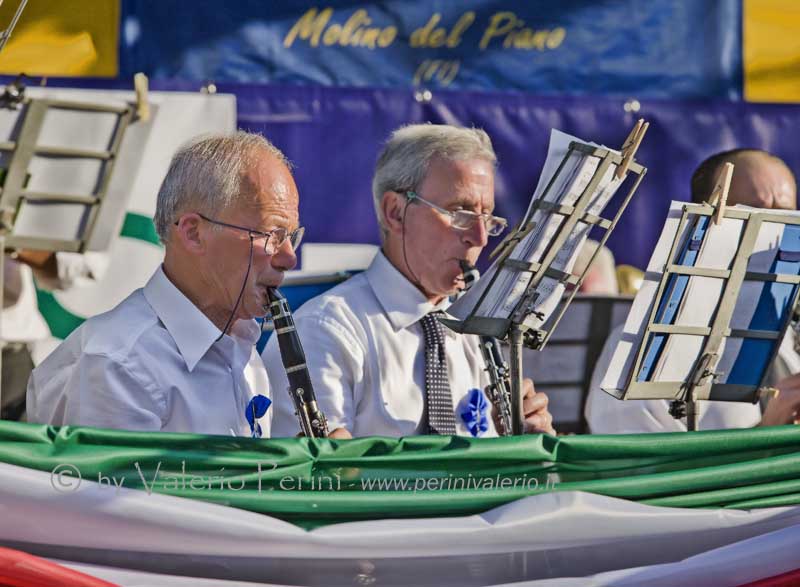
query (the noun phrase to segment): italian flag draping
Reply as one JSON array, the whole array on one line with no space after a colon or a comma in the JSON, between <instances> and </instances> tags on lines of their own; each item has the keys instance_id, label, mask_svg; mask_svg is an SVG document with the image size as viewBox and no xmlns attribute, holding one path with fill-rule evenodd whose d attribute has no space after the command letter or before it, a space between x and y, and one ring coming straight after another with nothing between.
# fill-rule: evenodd
<instances>
[{"instance_id":1,"label":"italian flag draping","mask_svg":"<svg viewBox=\"0 0 800 587\"><path fill-rule=\"evenodd\" d=\"M674 434L477 439L442 437L272 440L159 433L145 433L1 422L0 427L0 545L62 562L74 570L121 585L190 585L179 574L225 586L223 579L261 584L312 584L324 575L328 584L347 583L356 575L382 582L402 573L414 584L490 585L526 581L538 587L557 577L576 579L562 585L788 585L797 578L800 547L800 428L784 427ZM140 572L160 577L140 581Z\"/></svg>"},{"instance_id":2,"label":"italian flag draping","mask_svg":"<svg viewBox=\"0 0 800 587\"><path fill-rule=\"evenodd\" d=\"M0 462L58 474L57 482L68 483L71 476L106 486L121 482L125 488L202 500L275 516L305 528L334 523L367 519L474 514L524 497L550 492L583 491L659 506L746 509L800 504L800 429L790 426L747 430L699 432L694 434L592 435L555 438L544 435L490 439L473 439L458 437L366 438L344 441L321 439L255 439L65 427L61 428L4 422L0 424Z\"/></svg>"}]
</instances>

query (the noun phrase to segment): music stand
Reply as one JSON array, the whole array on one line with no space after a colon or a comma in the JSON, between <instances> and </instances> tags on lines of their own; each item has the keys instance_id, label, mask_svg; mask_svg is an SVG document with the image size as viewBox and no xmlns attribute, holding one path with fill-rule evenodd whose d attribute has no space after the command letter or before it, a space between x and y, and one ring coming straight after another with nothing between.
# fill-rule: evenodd
<instances>
[{"instance_id":1,"label":"music stand","mask_svg":"<svg viewBox=\"0 0 800 587\"><path fill-rule=\"evenodd\" d=\"M543 348L578 289L601 248L607 240L646 173L646 168L635 162L634 156L649 125L640 119L626 140L620 153L604 148L577 141L570 142L567 151L543 192L530 206L524 219L501 244L495 252L498 256L497 267L473 308L463 320L441 319L443 323L455 331L509 340L510 352L513 435L523 434L524 412L522 406L522 344L536 351ZM604 231L600 243L583 272L577 275L553 266L559 254L576 231L587 226ZM490 317L477 314L477 310L490 294L502 288L498 279L502 269L527 274L528 281L523 294L507 317ZM563 175L568 162L573 156L598 158L598 164L574 204L567 205L547 200L554 185L568 185ZM609 171L621 181L629 174L635 177L612 220L588 211L591 202L595 201L602 181L607 180ZM540 218L560 217L560 221L546 244L541 261L531 262L514 256L523 240L537 226L533 219L538 210ZM562 285L571 284L574 290L568 295L559 297L554 313L555 317L544 329L548 316L536 310L536 303L542 293L539 288L545 278ZM526 323L532 314L537 314L539 325L535 328Z\"/></svg>"},{"instance_id":2,"label":"music stand","mask_svg":"<svg viewBox=\"0 0 800 587\"><path fill-rule=\"evenodd\" d=\"M88 250L106 250L121 225L131 193L127 186L108 189L126 137L131 138L126 143L126 168L138 169L152 124L147 102L146 77L137 76L137 101L134 105L119 100L114 103L27 97L20 79L8 86L0 101L0 234L4 244L3 251L24 249L57 252L61 251L82 253ZM136 133L125 133L135 122Z\"/></svg>"},{"instance_id":3,"label":"music stand","mask_svg":"<svg viewBox=\"0 0 800 587\"><path fill-rule=\"evenodd\" d=\"M800 278L800 216L757 209L726 209L725 201L733 167L729 163L714 191L722 190L722 197L707 204L687 204L682 207L680 219L642 336L635 350L635 358L621 394L611 395L624 400L662 399L671 400L670 414L677 418L687 417L687 430L698 430L699 417L696 402L702 400L756 402L764 391L763 382L791 320L797 312ZM712 234L711 217L717 226L724 218L743 222L728 270L696 266L699 251L703 251ZM687 295L689 279L695 277L724 281L708 326L678 324L679 308L688 307L698 300ZM702 337L703 342L688 370L688 375L677 380L653 380L658 365L666 360L665 350L669 336ZM775 254L770 271L748 271L748 266L759 252L754 252L762 227L768 223L784 226L780 234L795 234L794 243L785 239L774 248ZM760 284L758 300L749 327L736 329L732 323L737 308L744 308L739 296L746 283ZM765 320L767 328L753 327L761 306L770 310ZM736 355L725 345L731 339L742 339ZM718 367L724 355L727 368L730 373L722 373ZM743 369L745 362L757 371ZM707 301L709 292L700 292Z\"/></svg>"}]
</instances>

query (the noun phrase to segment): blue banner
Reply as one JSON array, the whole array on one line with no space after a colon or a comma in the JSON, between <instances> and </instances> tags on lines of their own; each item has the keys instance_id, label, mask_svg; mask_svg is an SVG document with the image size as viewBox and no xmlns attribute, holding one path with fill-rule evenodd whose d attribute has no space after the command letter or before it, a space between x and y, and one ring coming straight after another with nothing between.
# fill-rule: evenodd
<instances>
[{"instance_id":1,"label":"blue banner","mask_svg":"<svg viewBox=\"0 0 800 587\"><path fill-rule=\"evenodd\" d=\"M512 90L544 94L579 94L648 97L717 97L733 99L741 98L741 0L665 0L600 2L589 0L513 2L509 0L390 0L354 3L350 0L320 2L276 0L239 0L222 4L216 0L176 1L123 0L120 47L120 75L127 78L141 70L153 79L310 85Z\"/></svg>"}]
</instances>

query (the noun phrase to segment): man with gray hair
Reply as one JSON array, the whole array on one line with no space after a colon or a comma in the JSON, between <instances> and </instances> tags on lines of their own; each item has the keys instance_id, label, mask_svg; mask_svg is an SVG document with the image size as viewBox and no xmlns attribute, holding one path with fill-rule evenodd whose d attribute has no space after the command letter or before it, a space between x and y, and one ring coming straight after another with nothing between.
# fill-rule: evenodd
<instances>
[{"instance_id":1,"label":"man with gray hair","mask_svg":"<svg viewBox=\"0 0 800 587\"><path fill-rule=\"evenodd\" d=\"M462 260L474 265L489 236L500 234L507 222L493 215L496 157L488 135L482 130L423 124L403 127L393 133L378 160L373 181L373 198L383 241L382 249L367 270L310 301L294 313L296 325L305 347L307 363L319 403L331 425L343 427L355 436L381 435L394 437L421 434L497 435L483 390L488 383L477 336L457 334L443 327L433 315L446 309L451 296L464 286ZM553 433L546 395L534 392L532 382L527 380L525 407L527 431ZM289 398L276 393L273 436L292 436L299 430ZM272 337L263 354L274 389L287 388L277 343Z\"/></svg>"},{"instance_id":2,"label":"man with gray hair","mask_svg":"<svg viewBox=\"0 0 800 587\"><path fill-rule=\"evenodd\" d=\"M108 312L91 318L76 330L30 375L27 396L29 421L57 425L82 425L137 430L256 436L269 433L271 416L267 374L254 346L261 332L254 318L265 314L268 303L266 289L281 284L283 273L296 264L295 250L304 230L298 226L298 192L284 154L258 134L238 133L201 137L181 148L174 156L158 195L154 224L165 247L165 258L148 283Z\"/></svg>"}]
</instances>

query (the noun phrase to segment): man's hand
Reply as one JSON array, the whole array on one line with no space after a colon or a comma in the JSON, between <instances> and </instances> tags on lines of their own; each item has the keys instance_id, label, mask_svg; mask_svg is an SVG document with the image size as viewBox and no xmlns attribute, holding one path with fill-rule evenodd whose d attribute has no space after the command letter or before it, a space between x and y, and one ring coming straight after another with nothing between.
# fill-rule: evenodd
<instances>
[{"instance_id":1,"label":"man's hand","mask_svg":"<svg viewBox=\"0 0 800 587\"><path fill-rule=\"evenodd\" d=\"M523 411L525 416L524 427L524 433L528 434L543 433L549 434L555 436L556 432L552 425L552 417L547 408L549 399L545 393L539 393L535 392L533 381L529 378L523 379ZM501 427L499 413L496 406L492 407L492 416L496 429L499 431Z\"/></svg>"},{"instance_id":2,"label":"man's hand","mask_svg":"<svg viewBox=\"0 0 800 587\"><path fill-rule=\"evenodd\" d=\"M329 438L334 439L353 439L352 435L345 427L341 427L334 430L329 434Z\"/></svg>"},{"instance_id":3,"label":"man's hand","mask_svg":"<svg viewBox=\"0 0 800 587\"><path fill-rule=\"evenodd\" d=\"M525 417L524 428L524 432L528 434L539 433L545 433L555 436L556 432L552 425L552 416L548 410L549 399L545 393L539 393L535 392L533 381L529 378L523 379L523 410Z\"/></svg>"},{"instance_id":4,"label":"man's hand","mask_svg":"<svg viewBox=\"0 0 800 587\"><path fill-rule=\"evenodd\" d=\"M329 433L328 438L335 439L353 439L352 435L345 427L340 427L335 429ZM301 430L296 436L296 438L302 438L306 436Z\"/></svg>"},{"instance_id":5,"label":"man's hand","mask_svg":"<svg viewBox=\"0 0 800 587\"><path fill-rule=\"evenodd\" d=\"M777 396L770 398L764 411L760 424L762 426L767 426L791 424L800 422L800 373L794 375L787 377L778 382L775 386L779 391Z\"/></svg>"},{"instance_id":6,"label":"man's hand","mask_svg":"<svg viewBox=\"0 0 800 587\"><path fill-rule=\"evenodd\" d=\"M36 275L46 279L58 279L58 268L55 253L50 251L30 250L18 250L16 256L17 260L30 266Z\"/></svg>"}]
</instances>

